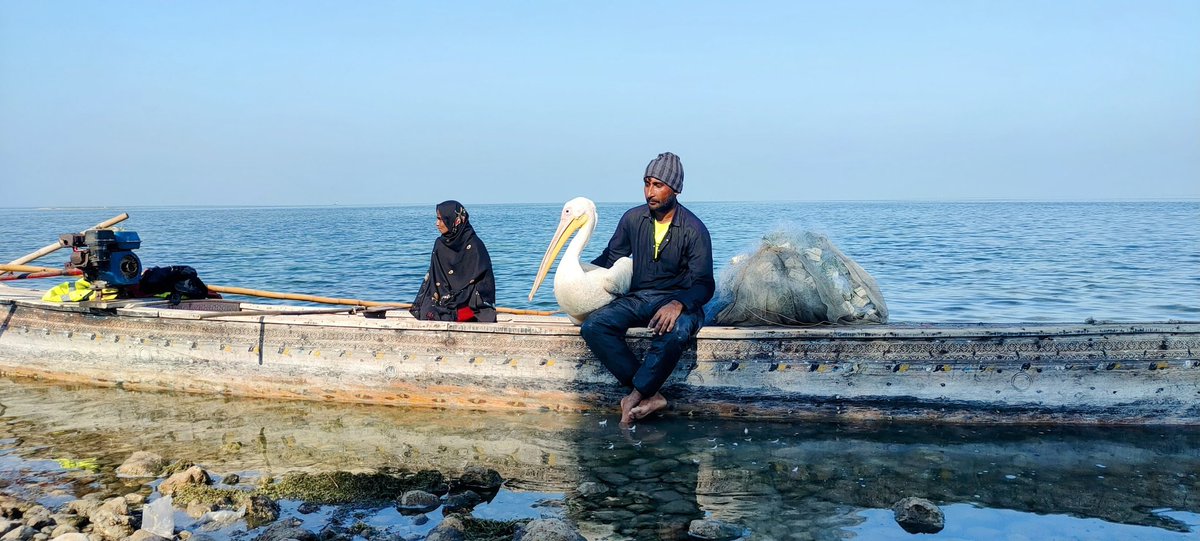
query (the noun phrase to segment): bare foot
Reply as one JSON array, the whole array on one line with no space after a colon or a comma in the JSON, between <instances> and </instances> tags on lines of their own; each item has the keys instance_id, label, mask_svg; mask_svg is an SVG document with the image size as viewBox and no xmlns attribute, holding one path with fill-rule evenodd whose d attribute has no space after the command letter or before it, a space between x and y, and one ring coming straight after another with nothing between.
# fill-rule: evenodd
<instances>
[{"instance_id":1,"label":"bare foot","mask_svg":"<svg viewBox=\"0 0 1200 541\"><path fill-rule=\"evenodd\" d=\"M635 407L639 405L641 401L641 395L636 389L628 395L622 398L620 402L621 414L621 425L627 425L632 422L633 418L631 414Z\"/></svg>"},{"instance_id":2,"label":"bare foot","mask_svg":"<svg viewBox=\"0 0 1200 541\"><path fill-rule=\"evenodd\" d=\"M640 401L636 406L631 409L630 415L633 420L638 420L646 417L654 413L667 408L668 402L661 393L657 393L648 399Z\"/></svg>"}]
</instances>

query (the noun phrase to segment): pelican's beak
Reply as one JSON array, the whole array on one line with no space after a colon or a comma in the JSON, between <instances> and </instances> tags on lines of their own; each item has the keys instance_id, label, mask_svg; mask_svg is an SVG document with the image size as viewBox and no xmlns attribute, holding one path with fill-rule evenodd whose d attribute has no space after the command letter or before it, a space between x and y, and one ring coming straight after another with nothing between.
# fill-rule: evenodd
<instances>
[{"instance_id":1,"label":"pelican's beak","mask_svg":"<svg viewBox=\"0 0 1200 541\"><path fill-rule=\"evenodd\" d=\"M554 262L570 237L581 227L587 223L589 217L585 214L580 214L572 218L565 215L561 220L542 260L532 289L527 299L532 301L536 292L544 280Z\"/></svg>"}]
</instances>

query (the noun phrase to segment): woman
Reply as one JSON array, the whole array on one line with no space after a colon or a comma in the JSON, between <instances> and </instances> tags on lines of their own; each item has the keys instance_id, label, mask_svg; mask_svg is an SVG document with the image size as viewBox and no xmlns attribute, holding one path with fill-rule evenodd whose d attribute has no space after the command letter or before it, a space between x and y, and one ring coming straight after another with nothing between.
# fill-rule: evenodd
<instances>
[{"instance_id":1,"label":"woman","mask_svg":"<svg viewBox=\"0 0 1200 541\"><path fill-rule=\"evenodd\" d=\"M415 318L423 320L495 322L495 284L490 257L483 243L476 234L470 223L467 211L459 202L450 200L436 206L437 227L441 235L435 242L429 270L410 309Z\"/></svg>"}]
</instances>

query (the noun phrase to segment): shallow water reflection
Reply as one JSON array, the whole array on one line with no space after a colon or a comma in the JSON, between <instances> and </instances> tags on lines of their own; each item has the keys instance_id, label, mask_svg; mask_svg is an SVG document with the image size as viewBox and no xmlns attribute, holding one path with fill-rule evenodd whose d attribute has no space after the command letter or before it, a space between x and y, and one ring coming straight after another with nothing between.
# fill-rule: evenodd
<instances>
[{"instance_id":1,"label":"shallow water reflection","mask_svg":"<svg viewBox=\"0 0 1200 541\"><path fill-rule=\"evenodd\" d=\"M495 468L509 481L499 497L474 512L481 518L506 519L540 516L547 506L578 523L587 538L680 539L693 518L711 517L746 527L751 539L896 539L910 537L891 520L890 505L907 495L931 499L945 509L947 528L929 539L1194 539L1200 529L1200 429L807 425L667 417L622 431L615 416L544 413L500 414L216 398L60 386L0 379L0 486L5 492L62 500L66 495L122 485L110 472L134 450L150 450L171 458L192 460L219 474L278 475L288 471L362 470L391 466L457 471L473 463ZM95 458L100 471L65 470L54 460ZM407 520L384 510L369 519L379 525Z\"/></svg>"}]
</instances>

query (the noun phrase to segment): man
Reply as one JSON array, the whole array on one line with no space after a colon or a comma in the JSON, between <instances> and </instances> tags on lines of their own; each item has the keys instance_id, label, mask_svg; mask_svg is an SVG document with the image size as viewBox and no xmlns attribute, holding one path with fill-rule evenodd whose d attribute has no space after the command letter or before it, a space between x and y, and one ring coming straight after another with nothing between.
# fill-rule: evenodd
<instances>
[{"instance_id":1,"label":"man","mask_svg":"<svg viewBox=\"0 0 1200 541\"><path fill-rule=\"evenodd\" d=\"M702 308L714 294L713 263L710 235L701 220L676 201L683 188L683 170L678 156L668 152L660 154L647 166L644 178L645 205L628 210L621 219L607 247L592 264L609 268L619 257L630 256L633 262L633 273L629 292L592 313L583 323L581 333L591 350L623 385L632 387L632 391L620 401L622 425L666 408L668 404L660 389L677 364L688 341L699 331L704 319ZM654 331L650 347L640 362L625 341L626 330L635 326L646 326Z\"/></svg>"}]
</instances>

